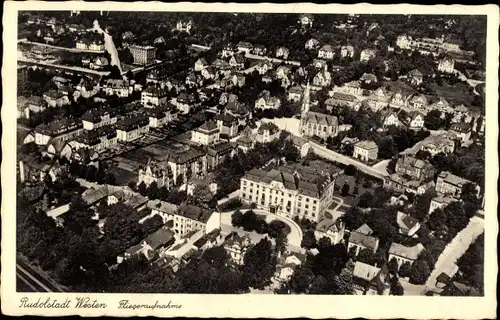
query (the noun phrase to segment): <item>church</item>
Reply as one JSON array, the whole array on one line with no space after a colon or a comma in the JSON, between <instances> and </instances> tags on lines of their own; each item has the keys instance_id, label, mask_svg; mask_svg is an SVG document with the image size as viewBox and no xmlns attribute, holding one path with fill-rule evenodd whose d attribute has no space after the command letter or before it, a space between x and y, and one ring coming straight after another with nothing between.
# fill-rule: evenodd
<instances>
[{"instance_id":1,"label":"church","mask_svg":"<svg viewBox=\"0 0 500 320\"><path fill-rule=\"evenodd\" d=\"M339 129L338 120L336 116L310 111L310 86L309 81L304 92L301 110L300 128L300 132L303 137L308 137L317 136L323 139L330 137L336 136Z\"/></svg>"}]
</instances>

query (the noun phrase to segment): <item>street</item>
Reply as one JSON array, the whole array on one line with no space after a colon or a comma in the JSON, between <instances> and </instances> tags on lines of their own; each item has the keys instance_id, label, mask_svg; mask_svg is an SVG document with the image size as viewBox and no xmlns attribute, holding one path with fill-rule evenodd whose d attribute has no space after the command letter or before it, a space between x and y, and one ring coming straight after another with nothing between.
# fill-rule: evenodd
<instances>
[{"instance_id":1,"label":"street","mask_svg":"<svg viewBox=\"0 0 500 320\"><path fill-rule=\"evenodd\" d=\"M46 276L42 275L38 272L32 267L23 259L17 259L16 266L16 282L22 285L17 287L17 291L24 292L65 292L62 288L56 284L54 280L50 279Z\"/></svg>"}]
</instances>

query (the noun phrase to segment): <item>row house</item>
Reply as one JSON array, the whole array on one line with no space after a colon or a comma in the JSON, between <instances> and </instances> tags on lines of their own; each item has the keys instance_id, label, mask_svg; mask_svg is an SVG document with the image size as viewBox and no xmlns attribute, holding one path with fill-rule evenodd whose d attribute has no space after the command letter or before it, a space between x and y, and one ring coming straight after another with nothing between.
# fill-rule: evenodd
<instances>
[{"instance_id":1,"label":"row house","mask_svg":"<svg viewBox=\"0 0 500 320\"><path fill-rule=\"evenodd\" d=\"M109 127L102 127L92 130L86 130L82 132L70 143L74 148L76 150L83 148L91 150L96 152L101 153L108 149L116 147L117 143L117 132L113 128Z\"/></svg>"},{"instance_id":2,"label":"row house","mask_svg":"<svg viewBox=\"0 0 500 320\"><path fill-rule=\"evenodd\" d=\"M412 179L411 177L406 176L402 176L396 173L394 173L384 178L383 185L384 188L392 191L399 194L407 193L418 194L416 195L424 194L428 190L435 188L435 184L432 180L425 182L426 181Z\"/></svg>"},{"instance_id":3,"label":"row house","mask_svg":"<svg viewBox=\"0 0 500 320\"><path fill-rule=\"evenodd\" d=\"M300 164L288 165L267 171L259 169L253 169L246 173L240 182L240 196L243 201L256 203L258 209L262 209L288 218L292 218L296 216L317 222L321 220L325 211L331 204L333 200L333 192L335 180L341 170L334 166L322 162L323 166L314 166L310 164L306 166Z\"/></svg>"},{"instance_id":4,"label":"row house","mask_svg":"<svg viewBox=\"0 0 500 320\"><path fill-rule=\"evenodd\" d=\"M175 109L174 111L175 106L168 104L164 104L152 108L148 108L145 110L145 114L149 119L149 124L150 128L160 128L169 123L177 119L177 113Z\"/></svg>"},{"instance_id":5,"label":"row house","mask_svg":"<svg viewBox=\"0 0 500 320\"><path fill-rule=\"evenodd\" d=\"M149 126L149 117L142 115L133 116L127 117L121 120L116 123L116 131L118 140L121 141L127 142L135 140L139 138L145 134L149 132L150 127Z\"/></svg>"},{"instance_id":6,"label":"row house","mask_svg":"<svg viewBox=\"0 0 500 320\"><path fill-rule=\"evenodd\" d=\"M280 108L281 104L281 103L280 99L274 96L271 96L270 92L266 90L264 90L259 96L255 103L255 108L263 110L267 109L271 109L276 110Z\"/></svg>"},{"instance_id":7,"label":"row house","mask_svg":"<svg viewBox=\"0 0 500 320\"><path fill-rule=\"evenodd\" d=\"M83 129L88 130L93 130L105 126L114 125L117 121L117 115L112 112L105 109L100 109L98 110L90 110L84 113L85 114L81 117L82 121Z\"/></svg>"},{"instance_id":8,"label":"row house","mask_svg":"<svg viewBox=\"0 0 500 320\"><path fill-rule=\"evenodd\" d=\"M435 189L439 196L450 196L459 199L461 196L462 190L465 185L472 182L466 179L453 174L447 171L443 171L437 177Z\"/></svg>"},{"instance_id":9,"label":"row house","mask_svg":"<svg viewBox=\"0 0 500 320\"><path fill-rule=\"evenodd\" d=\"M83 129L83 126L80 120L75 119L71 119L66 118L62 119L56 120L48 124L42 124L36 127L33 132L29 134L25 137L24 142L25 143L33 142L38 145L47 145L49 140L56 141L65 142L73 140L77 136L78 136Z\"/></svg>"},{"instance_id":10,"label":"row house","mask_svg":"<svg viewBox=\"0 0 500 320\"><path fill-rule=\"evenodd\" d=\"M137 185L144 183L147 187L154 183L160 188L164 187L170 190L173 186L173 174L171 168L166 163L153 160L149 160L148 163L139 169L138 176Z\"/></svg>"},{"instance_id":11,"label":"row house","mask_svg":"<svg viewBox=\"0 0 500 320\"><path fill-rule=\"evenodd\" d=\"M323 59L330 60L334 58L335 54L335 50L332 45L327 44L320 48L320 49L318 52L318 58Z\"/></svg>"}]
</instances>

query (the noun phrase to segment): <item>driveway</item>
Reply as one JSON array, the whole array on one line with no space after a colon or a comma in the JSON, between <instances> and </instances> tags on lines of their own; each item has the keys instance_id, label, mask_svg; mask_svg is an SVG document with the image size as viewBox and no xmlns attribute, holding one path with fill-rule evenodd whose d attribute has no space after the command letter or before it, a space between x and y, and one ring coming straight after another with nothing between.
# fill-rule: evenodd
<instances>
[{"instance_id":1,"label":"driveway","mask_svg":"<svg viewBox=\"0 0 500 320\"><path fill-rule=\"evenodd\" d=\"M291 219L274 214L270 213L269 211L256 209L251 209L258 215L262 215L266 217L266 222L268 223L274 220L278 220L283 222L287 224L290 228L290 232L287 237L288 243L288 248L297 251L302 251L301 247L301 243L303 235L301 228ZM231 218L233 211L226 212L220 212L221 217L220 220L221 225L221 229L224 228L232 227ZM249 210L248 209L240 211L243 213Z\"/></svg>"}]
</instances>

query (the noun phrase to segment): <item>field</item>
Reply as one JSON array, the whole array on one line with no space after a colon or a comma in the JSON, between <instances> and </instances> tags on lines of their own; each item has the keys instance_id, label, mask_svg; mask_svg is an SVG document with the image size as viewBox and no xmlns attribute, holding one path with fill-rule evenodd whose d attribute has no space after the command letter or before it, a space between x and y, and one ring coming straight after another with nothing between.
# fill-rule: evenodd
<instances>
[{"instance_id":1,"label":"field","mask_svg":"<svg viewBox=\"0 0 500 320\"><path fill-rule=\"evenodd\" d=\"M438 96L442 96L449 102L454 105L458 105L462 104L466 105L470 105L474 98L473 93L469 92L470 88L468 84L460 82L454 85L450 85L445 81L443 81L443 85L441 87L436 83L432 83L430 86L436 93Z\"/></svg>"}]
</instances>

